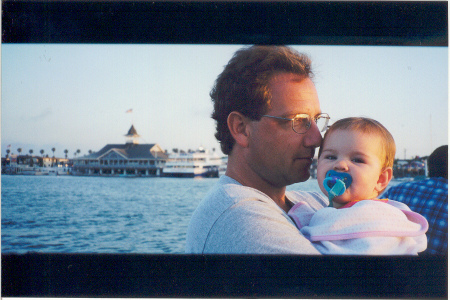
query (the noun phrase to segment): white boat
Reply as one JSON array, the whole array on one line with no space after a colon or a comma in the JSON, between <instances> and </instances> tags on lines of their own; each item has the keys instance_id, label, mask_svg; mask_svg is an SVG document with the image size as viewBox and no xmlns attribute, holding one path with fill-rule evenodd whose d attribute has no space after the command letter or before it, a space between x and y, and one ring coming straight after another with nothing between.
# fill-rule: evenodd
<instances>
[{"instance_id":1,"label":"white boat","mask_svg":"<svg viewBox=\"0 0 450 300\"><path fill-rule=\"evenodd\" d=\"M59 165L56 166L50 167L46 167L42 168L42 173L43 171L46 175L55 176L70 175L70 168L65 166Z\"/></svg>"},{"instance_id":2,"label":"white boat","mask_svg":"<svg viewBox=\"0 0 450 300\"><path fill-rule=\"evenodd\" d=\"M168 160L165 165L162 176L169 177L219 177L219 169L224 163L221 157L214 152L210 153L206 150L200 147L197 151L185 153L176 153L170 154Z\"/></svg>"},{"instance_id":3,"label":"white boat","mask_svg":"<svg viewBox=\"0 0 450 300\"><path fill-rule=\"evenodd\" d=\"M41 169L43 168L37 167L27 166L23 166L18 169L18 174L25 175L47 175L49 174L45 171Z\"/></svg>"},{"instance_id":4,"label":"white boat","mask_svg":"<svg viewBox=\"0 0 450 300\"><path fill-rule=\"evenodd\" d=\"M219 177L225 175L227 169L228 157L228 156L222 158L222 164L223 165L219 166Z\"/></svg>"},{"instance_id":5,"label":"white boat","mask_svg":"<svg viewBox=\"0 0 450 300\"><path fill-rule=\"evenodd\" d=\"M57 176L58 174L57 175L57 170L53 168L52 168L48 170L48 175L51 176Z\"/></svg>"}]
</instances>

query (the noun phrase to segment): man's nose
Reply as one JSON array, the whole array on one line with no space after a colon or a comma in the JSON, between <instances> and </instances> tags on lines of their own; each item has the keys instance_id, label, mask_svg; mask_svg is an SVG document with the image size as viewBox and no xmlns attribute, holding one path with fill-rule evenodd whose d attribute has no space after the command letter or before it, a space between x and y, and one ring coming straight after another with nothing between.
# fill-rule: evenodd
<instances>
[{"instance_id":1,"label":"man's nose","mask_svg":"<svg viewBox=\"0 0 450 300\"><path fill-rule=\"evenodd\" d=\"M322 140L322 136L317 125L314 121L311 121L311 126L308 130L304 135L304 143L305 147L319 147L321 144Z\"/></svg>"},{"instance_id":2,"label":"man's nose","mask_svg":"<svg viewBox=\"0 0 450 300\"><path fill-rule=\"evenodd\" d=\"M348 171L348 166L346 162L344 161L346 160L336 160L336 161L333 167L334 170L343 172Z\"/></svg>"}]
</instances>

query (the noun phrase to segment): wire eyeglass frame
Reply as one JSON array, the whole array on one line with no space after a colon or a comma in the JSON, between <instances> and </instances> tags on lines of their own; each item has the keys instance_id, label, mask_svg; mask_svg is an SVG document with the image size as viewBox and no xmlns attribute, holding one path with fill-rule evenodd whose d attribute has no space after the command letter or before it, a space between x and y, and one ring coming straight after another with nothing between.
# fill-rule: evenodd
<instances>
[{"instance_id":1,"label":"wire eyeglass frame","mask_svg":"<svg viewBox=\"0 0 450 300\"><path fill-rule=\"evenodd\" d=\"M312 119L314 119L314 121L317 125L319 119L325 119L325 124L319 128L319 131L322 132L326 131L328 128L328 123L330 118L328 114L326 113L321 113L311 118L311 116L307 114L297 114L294 118L290 118L280 117L268 115L263 115L260 117L266 117L283 120L290 121L292 122L292 130L298 134L303 134L307 132L310 128L311 127ZM307 121L302 130L296 129L298 130L294 129L299 126L296 126L295 121L300 119L304 119ZM299 123L300 125L305 122Z\"/></svg>"}]
</instances>

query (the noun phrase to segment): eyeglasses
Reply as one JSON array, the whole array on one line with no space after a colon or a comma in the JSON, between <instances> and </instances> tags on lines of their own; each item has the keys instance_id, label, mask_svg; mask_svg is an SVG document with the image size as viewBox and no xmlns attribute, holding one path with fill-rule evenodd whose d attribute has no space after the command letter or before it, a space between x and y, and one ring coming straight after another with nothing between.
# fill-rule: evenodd
<instances>
[{"instance_id":1,"label":"eyeglasses","mask_svg":"<svg viewBox=\"0 0 450 300\"><path fill-rule=\"evenodd\" d=\"M328 127L328 122L330 118L327 113L322 113L317 115L312 118L309 114L298 114L292 119L288 118L272 116L268 115L262 115L262 117L267 117L272 118L289 121L292 121L292 128L295 132L299 134L303 134L307 132L311 126L312 120L313 118L315 123L316 123L319 130L321 132L325 131Z\"/></svg>"}]
</instances>

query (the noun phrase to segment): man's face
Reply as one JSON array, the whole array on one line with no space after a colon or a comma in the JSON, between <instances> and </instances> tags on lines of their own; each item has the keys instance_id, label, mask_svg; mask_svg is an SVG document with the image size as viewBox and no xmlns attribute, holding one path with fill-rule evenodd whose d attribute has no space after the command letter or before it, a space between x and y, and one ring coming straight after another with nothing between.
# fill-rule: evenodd
<instances>
[{"instance_id":1,"label":"man's face","mask_svg":"<svg viewBox=\"0 0 450 300\"><path fill-rule=\"evenodd\" d=\"M316 147L320 146L322 137L314 121L313 121L310 129L304 134L299 134L293 131L291 121L263 117L260 121L250 123L250 141L247 161L254 172L271 186L281 187L298 182L305 181L310 177L309 171ZM270 81L269 88L272 96L267 115L287 118L291 118L300 113L309 114L312 118L321 112L317 92L311 79L288 73L278 75Z\"/></svg>"}]
</instances>

